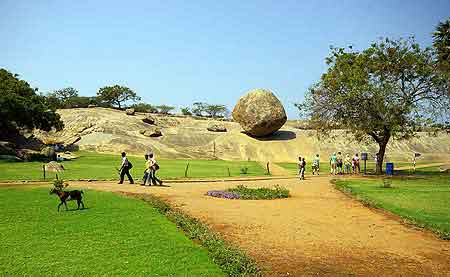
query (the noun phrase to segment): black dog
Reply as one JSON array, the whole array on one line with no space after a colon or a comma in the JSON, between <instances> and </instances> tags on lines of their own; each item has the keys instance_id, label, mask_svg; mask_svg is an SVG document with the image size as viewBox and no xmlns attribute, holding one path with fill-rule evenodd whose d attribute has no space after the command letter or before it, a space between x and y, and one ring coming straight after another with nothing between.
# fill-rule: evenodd
<instances>
[{"instance_id":1,"label":"black dog","mask_svg":"<svg viewBox=\"0 0 450 277\"><path fill-rule=\"evenodd\" d=\"M83 203L82 201L82 197L83 191L81 190L65 191L61 191L56 189L52 189L49 194L57 194L61 202L58 206L58 212L59 210L61 205L64 204L67 212L67 210L68 210L66 201L77 200L78 209L80 209L80 204L81 204L83 209L85 208Z\"/></svg>"}]
</instances>

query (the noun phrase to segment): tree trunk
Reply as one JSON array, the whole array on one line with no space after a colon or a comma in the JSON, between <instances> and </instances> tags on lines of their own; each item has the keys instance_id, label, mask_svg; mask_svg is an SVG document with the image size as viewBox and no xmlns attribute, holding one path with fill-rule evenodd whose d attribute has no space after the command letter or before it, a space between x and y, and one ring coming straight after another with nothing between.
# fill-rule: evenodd
<instances>
[{"instance_id":1,"label":"tree trunk","mask_svg":"<svg viewBox=\"0 0 450 277\"><path fill-rule=\"evenodd\" d=\"M390 137L389 135L385 137L378 143L379 145L379 151L377 155L376 172L377 175L381 175L383 172L383 163L386 150L388 142L389 142Z\"/></svg>"}]
</instances>

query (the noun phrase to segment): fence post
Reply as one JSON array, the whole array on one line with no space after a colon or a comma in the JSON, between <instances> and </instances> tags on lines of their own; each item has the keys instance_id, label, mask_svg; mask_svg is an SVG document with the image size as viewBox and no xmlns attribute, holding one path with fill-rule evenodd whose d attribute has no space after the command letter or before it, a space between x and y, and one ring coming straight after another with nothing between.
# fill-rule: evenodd
<instances>
[{"instance_id":1,"label":"fence post","mask_svg":"<svg viewBox=\"0 0 450 277\"><path fill-rule=\"evenodd\" d=\"M269 161L268 163L267 161L267 174L270 175Z\"/></svg>"},{"instance_id":2,"label":"fence post","mask_svg":"<svg viewBox=\"0 0 450 277\"><path fill-rule=\"evenodd\" d=\"M228 177L231 177L230 171L229 167L227 167L228 173Z\"/></svg>"},{"instance_id":3,"label":"fence post","mask_svg":"<svg viewBox=\"0 0 450 277\"><path fill-rule=\"evenodd\" d=\"M45 164L42 165L43 169L43 177L45 181L46 178L45 165Z\"/></svg>"},{"instance_id":4,"label":"fence post","mask_svg":"<svg viewBox=\"0 0 450 277\"><path fill-rule=\"evenodd\" d=\"M184 173L186 179L188 176L189 162L188 162L185 169L185 175Z\"/></svg>"}]
</instances>

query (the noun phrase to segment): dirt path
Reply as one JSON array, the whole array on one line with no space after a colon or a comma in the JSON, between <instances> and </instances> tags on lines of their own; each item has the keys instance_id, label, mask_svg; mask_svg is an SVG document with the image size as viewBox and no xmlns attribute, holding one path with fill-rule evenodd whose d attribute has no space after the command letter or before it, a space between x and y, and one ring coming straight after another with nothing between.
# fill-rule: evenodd
<instances>
[{"instance_id":1,"label":"dirt path","mask_svg":"<svg viewBox=\"0 0 450 277\"><path fill-rule=\"evenodd\" d=\"M288 199L267 201L248 201L217 199L205 196L205 192L211 189L222 189L239 184L239 182L209 183L167 184L171 187L145 187L107 183L75 183L71 185L108 191L122 191L142 193L150 193L160 196L211 226L223 235L225 239L237 244L255 258L263 267L272 271L269 275L289 275L293 276L312 275L407 276L450 276L450 242L439 240L433 234L402 225L399 221L391 216L367 208L355 200L349 198L333 188L329 177L321 176L303 181L293 180L273 180L246 182L246 186L272 186L277 184L290 188L292 197Z\"/></svg>"}]
</instances>

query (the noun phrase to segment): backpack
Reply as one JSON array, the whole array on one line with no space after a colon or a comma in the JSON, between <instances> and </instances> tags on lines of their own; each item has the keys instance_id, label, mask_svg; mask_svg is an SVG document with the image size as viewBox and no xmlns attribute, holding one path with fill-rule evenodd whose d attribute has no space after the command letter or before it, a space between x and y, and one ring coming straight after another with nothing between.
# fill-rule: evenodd
<instances>
[{"instance_id":1,"label":"backpack","mask_svg":"<svg viewBox=\"0 0 450 277\"><path fill-rule=\"evenodd\" d=\"M133 166L131 162L129 160L128 162L128 169L131 169Z\"/></svg>"}]
</instances>

